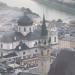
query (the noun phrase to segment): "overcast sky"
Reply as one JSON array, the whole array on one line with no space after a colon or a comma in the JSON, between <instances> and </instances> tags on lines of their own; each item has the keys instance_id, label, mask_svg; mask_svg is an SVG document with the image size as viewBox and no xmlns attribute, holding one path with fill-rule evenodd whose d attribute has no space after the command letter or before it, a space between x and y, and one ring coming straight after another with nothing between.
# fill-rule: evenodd
<instances>
[{"instance_id":1,"label":"overcast sky","mask_svg":"<svg viewBox=\"0 0 75 75\"><path fill-rule=\"evenodd\" d=\"M25 5L28 6L28 2L32 2L29 0L0 0L2 2L6 3L10 6L16 6L21 7ZM26 5L26 3L27 3L27 4Z\"/></svg>"}]
</instances>

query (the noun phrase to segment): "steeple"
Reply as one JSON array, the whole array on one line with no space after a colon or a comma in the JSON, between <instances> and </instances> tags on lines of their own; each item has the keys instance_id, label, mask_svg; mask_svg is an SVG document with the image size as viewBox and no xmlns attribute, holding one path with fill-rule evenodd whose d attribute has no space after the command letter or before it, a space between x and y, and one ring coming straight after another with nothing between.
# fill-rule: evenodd
<instances>
[{"instance_id":1,"label":"steeple","mask_svg":"<svg viewBox=\"0 0 75 75\"><path fill-rule=\"evenodd\" d=\"M42 25L46 25L46 24L45 21L46 23L45 19L45 15L43 13L43 20Z\"/></svg>"},{"instance_id":2,"label":"steeple","mask_svg":"<svg viewBox=\"0 0 75 75\"><path fill-rule=\"evenodd\" d=\"M42 30L41 34L42 36L46 36L48 32L47 31L45 18L45 15L43 13L43 19L42 26Z\"/></svg>"}]
</instances>

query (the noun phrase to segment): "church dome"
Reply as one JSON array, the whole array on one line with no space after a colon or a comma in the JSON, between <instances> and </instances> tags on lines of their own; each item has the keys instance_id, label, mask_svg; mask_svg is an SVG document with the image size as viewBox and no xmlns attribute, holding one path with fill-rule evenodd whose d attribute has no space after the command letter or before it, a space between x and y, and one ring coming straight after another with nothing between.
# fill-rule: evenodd
<instances>
[{"instance_id":1,"label":"church dome","mask_svg":"<svg viewBox=\"0 0 75 75\"><path fill-rule=\"evenodd\" d=\"M18 25L23 26L29 26L33 24L33 23L32 19L25 15L18 20Z\"/></svg>"}]
</instances>

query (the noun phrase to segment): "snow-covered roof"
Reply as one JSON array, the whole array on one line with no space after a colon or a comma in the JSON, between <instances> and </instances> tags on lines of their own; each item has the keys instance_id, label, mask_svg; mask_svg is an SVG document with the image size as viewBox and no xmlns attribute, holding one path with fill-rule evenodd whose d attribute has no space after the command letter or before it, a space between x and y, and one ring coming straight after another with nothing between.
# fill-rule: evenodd
<instances>
[{"instance_id":1,"label":"snow-covered roof","mask_svg":"<svg viewBox=\"0 0 75 75\"><path fill-rule=\"evenodd\" d=\"M30 18L26 15L25 15L18 20L18 25L21 26L31 26L33 23L32 19Z\"/></svg>"},{"instance_id":2,"label":"snow-covered roof","mask_svg":"<svg viewBox=\"0 0 75 75\"><path fill-rule=\"evenodd\" d=\"M34 31L29 33L26 37L26 40L30 40L29 41L33 40L37 40L46 39L48 37L46 36L42 36L41 33L41 29L38 29Z\"/></svg>"},{"instance_id":3,"label":"snow-covered roof","mask_svg":"<svg viewBox=\"0 0 75 75\"><path fill-rule=\"evenodd\" d=\"M1 38L0 37L0 42L6 43L10 43L22 40L25 38L20 32L5 32Z\"/></svg>"}]
</instances>

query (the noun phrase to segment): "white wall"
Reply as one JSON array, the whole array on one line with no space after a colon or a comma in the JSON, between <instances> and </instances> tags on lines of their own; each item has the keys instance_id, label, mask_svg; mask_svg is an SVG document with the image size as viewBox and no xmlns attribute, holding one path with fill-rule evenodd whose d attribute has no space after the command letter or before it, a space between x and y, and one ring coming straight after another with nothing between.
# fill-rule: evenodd
<instances>
[{"instance_id":1,"label":"white wall","mask_svg":"<svg viewBox=\"0 0 75 75\"><path fill-rule=\"evenodd\" d=\"M35 42L38 42L38 40L34 40L30 41L25 41L25 44L30 48L34 47Z\"/></svg>"},{"instance_id":2,"label":"white wall","mask_svg":"<svg viewBox=\"0 0 75 75\"><path fill-rule=\"evenodd\" d=\"M33 32L33 26L18 26L18 32L20 32L25 36L30 32L30 28L31 28L31 32ZM24 27L26 30L27 31L24 31Z\"/></svg>"},{"instance_id":3,"label":"white wall","mask_svg":"<svg viewBox=\"0 0 75 75\"><path fill-rule=\"evenodd\" d=\"M9 50L12 49L17 48L15 47L19 44L19 40L18 42L8 43L4 43L0 42L0 49L3 49ZM1 47L1 43L3 46L2 48Z\"/></svg>"},{"instance_id":4,"label":"white wall","mask_svg":"<svg viewBox=\"0 0 75 75\"><path fill-rule=\"evenodd\" d=\"M30 49L19 51L16 52L18 56L22 56L21 57L29 55L33 56L33 54L39 54L40 52L41 51L37 49L39 48L32 48ZM34 51L37 50L37 52ZM25 54L22 53L25 52Z\"/></svg>"},{"instance_id":5,"label":"white wall","mask_svg":"<svg viewBox=\"0 0 75 75\"><path fill-rule=\"evenodd\" d=\"M51 37L51 44L58 44L58 36L52 36ZM55 37L56 37L56 41L55 42Z\"/></svg>"}]
</instances>

